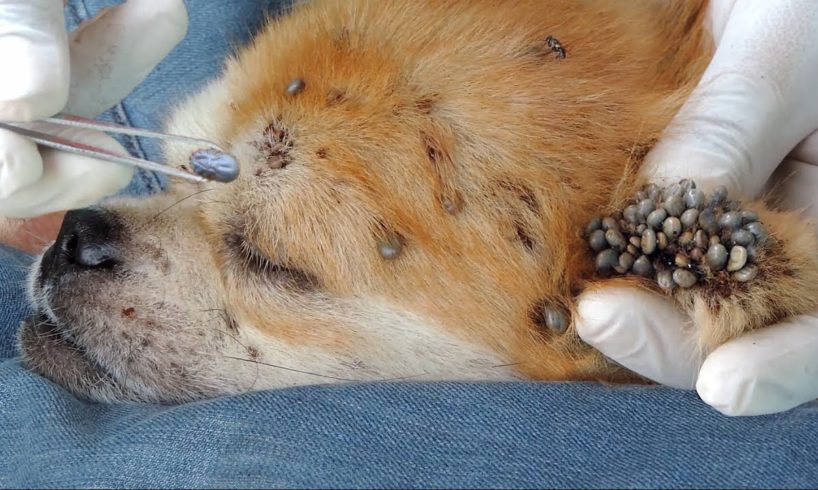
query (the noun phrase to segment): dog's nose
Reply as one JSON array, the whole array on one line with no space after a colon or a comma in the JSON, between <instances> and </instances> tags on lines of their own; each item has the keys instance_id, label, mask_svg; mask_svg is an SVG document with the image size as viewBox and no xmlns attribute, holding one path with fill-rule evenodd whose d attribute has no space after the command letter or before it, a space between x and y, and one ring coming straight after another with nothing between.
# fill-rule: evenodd
<instances>
[{"instance_id":1,"label":"dog's nose","mask_svg":"<svg viewBox=\"0 0 818 490\"><path fill-rule=\"evenodd\" d=\"M52 251L56 268L60 270L72 266L91 269L110 268L117 264L120 260L117 236L120 228L113 216L104 210L93 208L67 212Z\"/></svg>"}]
</instances>

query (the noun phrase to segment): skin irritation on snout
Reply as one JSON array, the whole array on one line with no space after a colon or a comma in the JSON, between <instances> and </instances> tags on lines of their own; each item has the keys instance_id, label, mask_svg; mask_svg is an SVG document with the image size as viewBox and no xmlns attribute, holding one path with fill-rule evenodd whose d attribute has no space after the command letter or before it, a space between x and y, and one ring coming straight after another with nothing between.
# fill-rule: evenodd
<instances>
[{"instance_id":1,"label":"skin irritation on snout","mask_svg":"<svg viewBox=\"0 0 818 490\"><path fill-rule=\"evenodd\" d=\"M572 323L575 295L596 282L582 226L596 216L611 214L642 188L634 174L643 157L697 81L709 57L709 44L702 26L704 1L665 3L552 0L522 0L498 5L489 1L417 2L342 0L307 4L273 23L226 64L225 74L177 109L167 132L207 139L228 150L243 166L231 185L178 183L170 194L141 201L114 201L104 207L121 223L121 261L115 273L84 272L59 278L72 295L35 291L39 304L49 300L84 353L106 380L93 387L29 349L29 364L84 397L174 402L253 389L314 383L408 379L514 379L638 381L580 341ZM811 239L786 228L793 223L763 209L758 213L780 244L778 265L764 274L775 283L786 265L791 275L777 294L778 314L805 306L807 289L797 286L817 268L803 250ZM745 284L737 304L694 288L675 298L697 313L702 331L719 329L718 338L737 334L749 324L734 311L749 299L771 293L757 281ZM191 147L167 146L167 160L188 165ZM65 351L59 362L83 362Z\"/></svg>"}]
</instances>

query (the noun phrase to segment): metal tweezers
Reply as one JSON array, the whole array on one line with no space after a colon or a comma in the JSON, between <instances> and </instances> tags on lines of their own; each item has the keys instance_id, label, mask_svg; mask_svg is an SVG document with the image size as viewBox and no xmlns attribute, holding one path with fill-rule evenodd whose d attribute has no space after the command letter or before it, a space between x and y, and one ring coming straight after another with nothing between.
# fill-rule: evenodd
<instances>
[{"instance_id":1,"label":"metal tweezers","mask_svg":"<svg viewBox=\"0 0 818 490\"><path fill-rule=\"evenodd\" d=\"M239 167L234 157L211 141L185 136L163 133L85 118L73 115L61 114L36 121L116 134L128 135L187 143L198 146L198 150L192 152L190 161L193 172L188 172L171 166L129 156L123 156L102 148L27 128L17 123L0 122L0 128L14 132L30 139L39 145L84 156L145 169L201 183L209 181L230 182L238 176Z\"/></svg>"}]
</instances>

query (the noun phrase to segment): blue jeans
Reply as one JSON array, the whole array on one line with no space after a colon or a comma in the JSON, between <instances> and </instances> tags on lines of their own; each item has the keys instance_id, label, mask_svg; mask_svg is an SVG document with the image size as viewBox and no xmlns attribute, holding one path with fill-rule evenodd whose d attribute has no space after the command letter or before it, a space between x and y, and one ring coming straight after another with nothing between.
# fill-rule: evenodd
<instances>
[{"instance_id":1,"label":"blue jeans","mask_svg":"<svg viewBox=\"0 0 818 490\"><path fill-rule=\"evenodd\" d=\"M694 393L657 387L616 387L576 383L376 383L273 390L171 407L143 405L99 405L78 401L59 387L23 369L13 347L17 322L27 314L22 290L27 257L0 248L0 487L652 487L818 487L818 405L811 404L780 415L738 419L725 418L703 404ZM261 10L276 8L276 0L190 0L191 35L138 90L105 117L143 127L159 127L168 106L213 76L229 46L246 40L263 18ZM72 23L115 1L71 1ZM151 174L139 174L129 191L139 193L157 191L163 183ZM138 140L122 140L133 154L157 157L157 148Z\"/></svg>"}]
</instances>

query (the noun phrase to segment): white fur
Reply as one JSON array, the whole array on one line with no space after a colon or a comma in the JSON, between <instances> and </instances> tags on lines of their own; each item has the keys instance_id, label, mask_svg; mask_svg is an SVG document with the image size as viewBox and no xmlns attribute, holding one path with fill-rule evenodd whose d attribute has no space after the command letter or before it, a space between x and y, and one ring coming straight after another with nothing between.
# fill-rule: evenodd
<instances>
[{"instance_id":1,"label":"white fur","mask_svg":"<svg viewBox=\"0 0 818 490\"><path fill-rule=\"evenodd\" d=\"M333 352L312 347L295 346L264 334L251 326L240 326L240 336L233 341L228 355L248 359L246 345L260 346L259 362L272 365L257 364L248 372L244 366L244 384L258 389L352 381L427 380L504 380L520 378L518 374L507 365L508 361L499 358L489 350L447 334L443 328L428 323L408 313L396 310L383 303L366 300L348 304L344 309L351 313L352 318L338 319L347 323L351 335L365 339L367 346L356 346L355 353ZM234 359L233 363L248 364Z\"/></svg>"}]
</instances>

